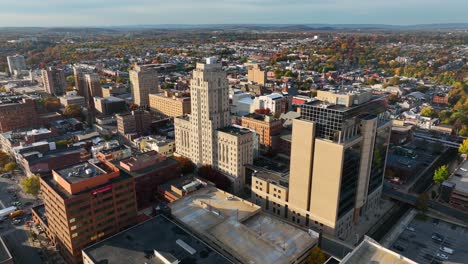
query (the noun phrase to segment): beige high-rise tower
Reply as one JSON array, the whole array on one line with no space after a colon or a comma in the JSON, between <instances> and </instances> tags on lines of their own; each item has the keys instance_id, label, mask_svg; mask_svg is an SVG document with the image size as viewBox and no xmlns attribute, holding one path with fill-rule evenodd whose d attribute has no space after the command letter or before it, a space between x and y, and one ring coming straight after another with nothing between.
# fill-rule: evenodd
<instances>
[{"instance_id":1,"label":"beige high-rise tower","mask_svg":"<svg viewBox=\"0 0 468 264\"><path fill-rule=\"evenodd\" d=\"M159 84L157 71L154 69L154 65L135 65L133 69L129 73L134 103L140 106L149 106L149 94L159 92Z\"/></svg>"},{"instance_id":2,"label":"beige high-rise tower","mask_svg":"<svg viewBox=\"0 0 468 264\"><path fill-rule=\"evenodd\" d=\"M306 227L315 227L333 235L345 238L355 234L353 226L361 221L361 216L368 214L372 215L378 207L382 190L384 171L391 126L390 120L386 111L386 103L384 97L374 97L371 92L360 90L343 91L318 91L317 100L300 106L301 118L293 121L290 169L290 174L286 185L283 178L279 180L264 174L252 175L252 199L265 209Z\"/></svg>"},{"instance_id":3,"label":"beige high-rise tower","mask_svg":"<svg viewBox=\"0 0 468 264\"><path fill-rule=\"evenodd\" d=\"M236 192L244 185L244 165L253 163L253 133L248 130L236 127L230 126L230 122L228 84L226 74L222 69L221 64L217 63L214 58L207 58L206 64L198 63L196 68L193 72L193 76L191 82L191 116L175 118L176 152L191 159L194 163L200 166L206 164L211 165L223 172L230 177L233 183Z\"/></svg>"}]
</instances>

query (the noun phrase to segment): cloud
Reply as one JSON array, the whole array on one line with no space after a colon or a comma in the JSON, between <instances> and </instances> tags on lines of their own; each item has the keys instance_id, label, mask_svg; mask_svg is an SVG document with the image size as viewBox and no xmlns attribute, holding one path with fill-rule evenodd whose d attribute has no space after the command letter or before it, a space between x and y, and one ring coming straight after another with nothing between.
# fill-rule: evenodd
<instances>
[{"instance_id":1,"label":"cloud","mask_svg":"<svg viewBox=\"0 0 468 264\"><path fill-rule=\"evenodd\" d=\"M169 24L270 23L280 24L299 23L346 23L405 24L459 22L468 22L465 10L468 10L468 1L464 0L407 0L390 1L386 0L231 0L173 0L169 1L155 0L57 0L0 0L0 26L90 26L113 25L150 24Z\"/></svg>"}]
</instances>

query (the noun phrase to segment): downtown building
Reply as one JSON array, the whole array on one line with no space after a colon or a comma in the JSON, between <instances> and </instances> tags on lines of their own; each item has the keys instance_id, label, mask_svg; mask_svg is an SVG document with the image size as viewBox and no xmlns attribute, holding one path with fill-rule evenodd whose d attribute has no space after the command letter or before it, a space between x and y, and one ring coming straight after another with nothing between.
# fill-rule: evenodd
<instances>
[{"instance_id":1,"label":"downtown building","mask_svg":"<svg viewBox=\"0 0 468 264\"><path fill-rule=\"evenodd\" d=\"M221 66L214 58L207 58L206 64L198 63L193 73L191 84L191 115L175 118L175 128L176 150L177 154L187 157L193 161L197 166L210 165L217 169L229 177L233 185L234 193L242 189L245 183L245 170L244 165L253 163L253 149L254 133L247 129L231 126L230 121L228 86L226 75Z\"/></svg>"},{"instance_id":2,"label":"downtown building","mask_svg":"<svg viewBox=\"0 0 468 264\"><path fill-rule=\"evenodd\" d=\"M106 160L92 160L75 164L52 171L52 175L43 177L40 180L44 205L33 208L32 212L34 221L44 227L46 234L57 247L67 263L81 263L81 253L82 249L133 225L136 223L137 208L134 179L130 175L121 172L116 166Z\"/></svg>"},{"instance_id":3,"label":"downtown building","mask_svg":"<svg viewBox=\"0 0 468 264\"><path fill-rule=\"evenodd\" d=\"M133 69L129 73L130 80L133 99L134 103L140 106L145 107L149 105L149 94L155 93L159 93L159 81L158 74L155 68L155 65L151 64L149 65L135 65Z\"/></svg>"},{"instance_id":4,"label":"downtown building","mask_svg":"<svg viewBox=\"0 0 468 264\"><path fill-rule=\"evenodd\" d=\"M7 56L7 59L9 71L11 75L20 75L22 71L27 70L26 64L24 56L18 54L11 56Z\"/></svg>"},{"instance_id":5,"label":"downtown building","mask_svg":"<svg viewBox=\"0 0 468 264\"><path fill-rule=\"evenodd\" d=\"M48 68L41 71L42 75L42 79L44 87L47 93L51 95L62 95L64 94L66 89L66 85L65 76L63 70L52 67L48 67Z\"/></svg>"},{"instance_id":6,"label":"downtown building","mask_svg":"<svg viewBox=\"0 0 468 264\"><path fill-rule=\"evenodd\" d=\"M386 158L391 128L391 123L386 112L386 102L384 97L375 97L368 91L355 90L351 91L319 91L316 101L300 105L301 118L293 121L292 143L289 178L264 172L253 173L252 180L252 200L264 209L299 225L320 230L344 239L354 233L354 225L359 224L359 218L365 214L371 214L379 206L382 189Z\"/></svg>"}]
</instances>

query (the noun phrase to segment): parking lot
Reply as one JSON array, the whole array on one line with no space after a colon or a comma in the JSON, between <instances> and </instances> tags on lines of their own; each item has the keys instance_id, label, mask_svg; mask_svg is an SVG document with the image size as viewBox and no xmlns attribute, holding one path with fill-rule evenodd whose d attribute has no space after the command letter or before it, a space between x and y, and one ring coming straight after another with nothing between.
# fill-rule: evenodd
<instances>
[{"instance_id":1,"label":"parking lot","mask_svg":"<svg viewBox=\"0 0 468 264\"><path fill-rule=\"evenodd\" d=\"M14 202L18 202L14 205L19 209L23 209L25 213L22 215L15 218L17 223L15 225L13 219L7 218L0 223L0 233L15 260L15 263L42 263L41 259L38 253L38 248L31 246L28 234L28 231L25 224L30 218L29 209L35 202L34 198L28 195L23 194L20 189L19 182L22 176L18 173L13 175L10 177L0 177L0 208L5 208L13 205Z\"/></svg>"},{"instance_id":2,"label":"parking lot","mask_svg":"<svg viewBox=\"0 0 468 264\"><path fill-rule=\"evenodd\" d=\"M467 263L468 257L468 247L465 242L468 241L468 229L436 219L428 217L415 217L408 226L393 243L391 249L419 263L442 263L446 264L451 263ZM439 247L445 247L453 250L453 254L441 251ZM433 236L438 237L433 240Z\"/></svg>"}]
</instances>

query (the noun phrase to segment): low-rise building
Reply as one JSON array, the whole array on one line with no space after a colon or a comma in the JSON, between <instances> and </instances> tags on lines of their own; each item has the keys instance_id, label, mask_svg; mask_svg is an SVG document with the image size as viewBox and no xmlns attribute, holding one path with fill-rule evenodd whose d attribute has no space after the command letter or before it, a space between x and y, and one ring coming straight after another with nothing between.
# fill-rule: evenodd
<instances>
[{"instance_id":1,"label":"low-rise building","mask_svg":"<svg viewBox=\"0 0 468 264\"><path fill-rule=\"evenodd\" d=\"M132 134L135 136L146 133L150 130L152 117L150 113L146 111L138 110L134 110L129 113L121 114L116 115L118 133L119 133L125 136Z\"/></svg>"},{"instance_id":2,"label":"low-rise building","mask_svg":"<svg viewBox=\"0 0 468 264\"><path fill-rule=\"evenodd\" d=\"M403 264L417 264L417 262L411 260L389 249L384 247L375 241L368 237L364 237L366 238L351 252L343 258L340 264L374 264L372 263L391 264L396 263Z\"/></svg>"},{"instance_id":3,"label":"low-rise building","mask_svg":"<svg viewBox=\"0 0 468 264\"><path fill-rule=\"evenodd\" d=\"M121 170L135 179L136 198L137 200L138 208L144 208L154 202L156 197L157 192L160 185L170 180L180 177L181 173L179 164L175 160L159 154L153 150L140 155L121 160L118 164L118 166Z\"/></svg>"},{"instance_id":4,"label":"low-rise building","mask_svg":"<svg viewBox=\"0 0 468 264\"><path fill-rule=\"evenodd\" d=\"M311 230L307 231L283 221L276 217L263 213L260 207L241 198L213 187L204 187L183 198L169 204L173 217L188 229L208 240L216 249L221 250L235 263L303 263L308 256L310 251L318 242L319 234Z\"/></svg>"},{"instance_id":5,"label":"low-rise building","mask_svg":"<svg viewBox=\"0 0 468 264\"><path fill-rule=\"evenodd\" d=\"M465 160L461 167L452 175L448 181L452 184L453 188L450 194L449 203L452 206L460 210L464 211L468 211L468 161Z\"/></svg>"},{"instance_id":6,"label":"low-rise building","mask_svg":"<svg viewBox=\"0 0 468 264\"><path fill-rule=\"evenodd\" d=\"M167 91L167 90L163 92L165 93L149 94L149 105L151 110L169 117L173 117L182 116L190 113L191 108L191 104L190 97L186 94L180 92L174 91Z\"/></svg>"},{"instance_id":7,"label":"low-rise building","mask_svg":"<svg viewBox=\"0 0 468 264\"><path fill-rule=\"evenodd\" d=\"M95 264L108 263L117 264L140 263L192 263L215 264L227 264L232 262L201 240L188 232L176 223L163 215L159 215L151 219L140 224L130 228L91 246L83 250L83 264Z\"/></svg>"},{"instance_id":8,"label":"low-rise building","mask_svg":"<svg viewBox=\"0 0 468 264\"><path fill-rule=\"evenodd\" d=\"M170 139L166 137L160 137L146 136L148 137L144 137L136 139L134 141L140 151L145 152L151 151L155 151L159 153L169 157L172 156L175 151L175 143L174 139Z\"/></svg>"},{"instance_id":9,"label":"low-rise building","mask_svg":"<svg viewBox=\"0 0 468 264\"><path fill-rule=\"evenodd\" d=\"M116 113L124 112L127 108L125 100L115 97L111 96L107 97L100 97L97 96L93 97L95 109L101 114L106 115L112 115Z\"/></svg>"},{"instance_id":10,"label":"low-rise building","mask_svg":"<svg viewBox=\"0 0 468 264\"><path fill-rule=\"evenodd\" d=\"M61 96L59 97L60 103L62 106L66 107L70 105L79 105L82 107L86 107L87 105L85 97L78 95L79 94L75 91L69 91L71 92L67 92L64 96Z\"/></svg>"},{"instance_id":11,"label":"low-rise building","mask_svg":"<svg viewBox=\"0 0 468 264\"><path fill-rule=\"evenodd\" d=\"M120 145L112 148L104 149L100 150L96 156L99 159L104 159L110 161L116 161L124 159L129 158L132 154L131 148L128 147L124 145Z\"/></svg>"},{"instance_id":12,"label":"low-rise building","mask_svg":"<svg viewBox=\"0 0 468 264\"><path fill-rule=\"evenodd\" d=\"M274 137L280 134L283 129L282 122L280 119L276 118L272 115L250 114L250 115L242 117L241 126L254 130L259 136L259 143L262 147L267 148L273 148L278 147L274 145ZM275 141L278 143L278 140Z\"/></svg>"}]
</instances>

